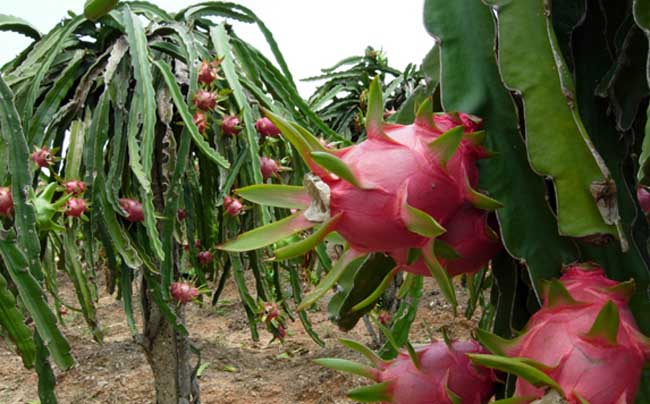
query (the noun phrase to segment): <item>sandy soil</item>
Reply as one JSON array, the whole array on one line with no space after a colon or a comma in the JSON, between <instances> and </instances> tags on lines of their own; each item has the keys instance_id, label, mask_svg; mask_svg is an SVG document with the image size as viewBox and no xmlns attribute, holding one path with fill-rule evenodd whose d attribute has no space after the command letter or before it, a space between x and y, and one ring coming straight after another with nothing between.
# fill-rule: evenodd
<instances>
[{"instance_id":1,"label":"sandy soil","mask_svg":"<svg viewBox=\"0 0 650 404\"><path fill-rule=\"evenodd\" d=\"M207 404L218 403L238 404L333 403L353 403L344 395L350 388L368 383L364 379L331 371L313 364L311 359L334 356L363 361L357 355L339 344L336 339L343 336L367 343L371 340L362 322L349 333L343 333L327 320L325 310L310 314L315 329L327 344L324 348L315 344L303 330L299 321L288 324L289 335L283 345L277 342L269 343L271 335L260 328L260 343L251 339L243 308L239 302L235 288L231 281L217 307L190 304L187 315L191 339L202 348L203 361L208 364L200 379L202 402ZM56 370L58 402L66 404L124 403L141 404L152 403L153 391L150 369L140 348L132 339L126 323L121 303L101 290L98 305L98 315L106 335L103 345L95 343L80 314L70 312L66 317L65 333L72 346L78 366L66 372ZM431 337L439 338L441 326L448 326L454 338L467 338L475 323L460 316L454 320L447 304L429 280L411 334L411 342L416 343L427 343ZM0 404L38 404L37 379L34 372L24 369L21 360L0 340ZM61 278L61 290L72 299L72 285ZM467 299L466 295L458 288L461 307Z\"/></svg>"}]
</instances>

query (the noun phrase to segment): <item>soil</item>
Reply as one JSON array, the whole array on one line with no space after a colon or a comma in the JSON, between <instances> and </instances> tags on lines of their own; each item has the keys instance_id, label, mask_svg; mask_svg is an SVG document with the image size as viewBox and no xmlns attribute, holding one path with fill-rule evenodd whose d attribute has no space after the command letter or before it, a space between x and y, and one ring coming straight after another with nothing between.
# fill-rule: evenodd
<instances>
[{"instance_id":1,"label":"soil","mask_svg":"<svg viewBox=\"0 0 650 404\"><path fill-rule=\"evenodd\" d=\"M340 404L353 402L345 397L348 389L369 383L365 379L328 370L312 363L315 358L336 356L364 362L361 357L338 343L337 339L343 336L370 344L370 337L362 321L350 332L344 333L328 320L325 310L326 302L321 302L321 310L310 313L314 328L325 342L325 347L317 346L304 331L299 321L287 324L289 333L283 345L276 341L269 344L272 336L260 326L260 342L253 342L243 309L233 282L229 283L218 306L189 304L187 314L188 329L193 342L201 348L202 360L207 366L202 372L200 380L202 402L206 404L283 404L288 403ZM102 288L97 306L99 319L105 332L104 344L96 344L80 314L70 311L65 317L66 323L62 328L72 347L77 364L73 369L63 372L55 369L59 402L65 404L131 403L136 404L153 403L153 385L151 381L151 372L140 347L132 338L126 322L122 304ZM454 319L448 305L431 281L427 280L416 320L411 330L410 339L413 344L426 343L432 338L441 338L440 328L447 325L452 338L467 338L476 320L467 320L461 315ZM34 371L25 369L19 357L0 338L0 404L38 404L37 379ZM72 285L67 279L61 277L59 286L65 301L74 301ZM459 285L459 313L463 313L467 295Z\"/></svg>"}]
</instances>

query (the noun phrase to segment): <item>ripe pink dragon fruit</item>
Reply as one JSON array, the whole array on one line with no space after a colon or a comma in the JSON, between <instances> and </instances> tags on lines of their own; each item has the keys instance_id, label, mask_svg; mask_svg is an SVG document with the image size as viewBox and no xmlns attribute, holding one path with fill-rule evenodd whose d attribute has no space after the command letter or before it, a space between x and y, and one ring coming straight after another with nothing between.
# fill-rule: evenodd
<instances>
[{"instance_id":1,"label":"ripe pink dragon fruit","mask_svg":"<svg viewBox=\"0 0 650 404\"><path fill-rule=\"evenodd\" d=\"M66 193L76 195L82 194L86 189L86 185L83 181L77 180L70 180L63 183L64 188Z\"/></svg>"},{"instance_id":2,"label":"ripe pink dragon fruit","mask_svg":"<svg viewBox=\"0 0 650 404\"><path fill-rule=\"evenodd\" d=\"M223 134L230 136L235 136L239 134L241 130L240 121L238 117L233 115L224 116L221 127Z\"/></svg>"},{"instance_id":3,"label":"ripe pink dragon fruit","mask_svg":"<svg viewBox=\"0 0 650 404\"><path fill-rule=\"evenodd\" d=\"M72 198L67 201L65 210L64 215L72 217L81 217L87 208L85 200L81 198Z\"/></svg>"},{"instance_id":4,"label":"ripe pink dragon fruit","mask_svg":"<svg viewBox=\"0 0 650 404\"><path fill-rule=\"evenodd\" d=\"M266 180L277 175L280 170L280 166L277 161L263 155L260 159L260 166L263 179Z\"/></svg>"},{"instance_id":5,"label":"ripe pink dragon fruit","mask_svg":"<svg viewBox=\"0 0 650 404\"><path fill-rule=\"evenodd\" d=\"M382 384L357 389L348 393L351 398L367 402L372 401L399 404L451 404L455 403L472 404L486 404L493 395L496 376L491 369L473 365L467 354L486 352L476 341L435 342L415 350L415 359L405 352L400 352L396 358L390 361L384 361L362 349L360 344L342 340L348 346L367 356L373 362L374 368L353 362L334 359L318 359L317 363L337 370L346 371L353 369L355 374L368 377ZM343 363L347 366L338 366Z\"/></svg>"},{"instance_id":6,"label":"ripe pink dragon fruit","mask_svg":"<svg viewBox=\"0 0 650 404\"><path fill-rule=\"evenodd\" d=\"M271 120L266 117L262 117L255 122L255 127L259 134L263 137L278 137L281 132Z\"/></svg>"},{"instance_id":7,"label":"ripe pink dragon fruit","mask_svg":"<svg viewBox=\"0 0 650 404\"><path fill-rule=\"evenodd\" d=\"M180 207L177 211L177 219L180 223L180 221L184 221L187 217L187 212L185 209L181 208Z\"/></svg>"},{"instance_id":8,"label":"ripe pink dragon fruit","mask_svg":"<svg viewBox=\"0 0 650 404\"><path fill-rule=\"evenodd\" d=\"M198 90L194 96L193 101L196 107L200 110L204 111L208 111L214 109L217 101L217 97L215 93L209 91L203 90Z\"/></svg>"},{"instance_id":9,"label":"ripe pink dragon fruit","mask_svg":"<svg viewBox=\"0 0 650 404\"><path fill-rule=\"evenodd\" d=\"M200 264L202 265L206 265L210 264L213 260L213 256L212 252L205 250L207 251L202 251L198 253L197 257Z\"/></svg>"},{"instance_id":10,"label":"ripe pink dragon fruit","mask_svg":"<svg viewBox=\"0 0 650 404\"><path fill-rule=\"evenodd\" d=\"M479 336L493 352L514 357L523 357L537 362L539 370L547 374L560 387L569 404L632 404L635 399L644 363L650 356L650 341L639 330L628 306L628 301L633 291L633 282L618 283L607 278L603 269L593 264L581 264L568 267L559 281L552 281L547 284L544 293L544 305L529 321L522 335L510 343L485 333ZM544 389L536 387L521 377L517 379L515 397L541 398L545 393Z\"/></svg>"},{"instance_id":11,"label":"ripe pink dragon fruit","mask_svg":"<svg viewBox=\"0 0 650 404\"><path fill-rule=\"evenodd\" d=\"M174 282L171 286L171 294L174 300L180 303L186 303L190 302L196 298L199 294L199 290L191 284L183 282Z\"/></svg>"},{"instance_id":12,"label":"ripe pink dragon fruit","mask_svg":"<svg viewBox=\"0 0 650 404\"><path fill-rule=\"evenodd\" d=\"M650 192L647 188L643 186L639 186L637 189L637 198L642 211L647 215L650 211Z\"/></svg>"},{"instance_id":13,"label":"ripe pink dragon fruit","mask_svg":"<svg viewBox=\"0 0 650 404\"><path fill-rule=\"evenodd\" d=\"M0 187L0 215L7 217L11 217L13 213L14 204L10 187Z\"/></svg>"},{"instance_id":14,"label":"ripe pink dragon fruit","mask_svg":"<svg viewBox=\"0 0 650 404\"><path fill-rule=\"evenodd\" d=\"M385 252L396 258L401 268L428 275L434 273L439 281L450 274L476 271L487 264L500 247L496 235L486 224L486 211L498 208L500 204L475 190L478 184L477 160L489 155L480 145L484 133L476 131L478 118L469 115L447 114L433 114L431 99L427 100L419 109L415 122L411 126L383 123L383 106L379 82L374 80L369 92L366 122L367 140L337 151L324 146L305 129L267 111L268 116L301 155L311 170L305 177L304 187L282 187L275 184L259 185L237 191L243 197L255 202L300 210L283 221L282 231L276 226L270 227L268 236L262 240L260 230L243 234L219 248L240 251L262 247L318 225L322 226L308 242L301 242L300 248L284 247L275 251L275 259L288 259L303 254L334 230L351 246L340 258L341 265L347 267L358 258L373 252ZM406 259L412 251L420 254L421 263L411 267ZM453 287L447 279L445 293L454 304ZM436 256L436 251L447 250L447 254ZM262 195L265 189L268 193L267 199Z\"/></svg>"},{"instance_id":15,"label":"ripe pink dragon fruit","mask_svg":"<svg viewBox=\"0 0 650 404\"><path fill-rule=\"evenodd\" d=\"M53 163L54 159L52 155L51 150L46 147L38 149L31 154L31 160L40 168L49 167Z\"/></svg>"},{"instance_id":16,"label":"ripe pink dragon fruit","mask_svg":"<svg viewBox=\"0 0 650 404\"><path fill-rule=\"evenodd\" d=\"M224 199L224 208L227 213L231 216L235 216L239 215L242 211L243 209L243 205L239 199L233 198L229 196L225 196Z\"/></svg>"},{"instance_id":17,"label":"ripe pink dragon fruit","mask_svg":"<svg viewBox=\"0 0 650 404\"><path fill-rule=\"evenodd\" d=\"M126 198L120 198L119 203L122 208L127 213L126 220L130 222L144 222L144 214L142 204L138 201L132 199Z\"/></svg>"},{"instance_id":18,"label":"ripe pink dragon fruit","mask_svg":"<svg viewBox=\"0 0 650 404\"><path fill-rule=\"evenodd\" d=\"M206 62L208 61L203 61L199 69L198 78L199 83L203 84L208 85L212 84L218 77L218 71L219 61Z\"/></svg>"},{"instance_id":19,"label":"ripe pink dragon fruit","mask_svg":"<svg viewBox=\"0 0 650 404\"><path fill-rule=\"evenodd\" d=\"M197 111L194 115L192 121L193 119L193 123L197 126L198 131L202 134L206 131L207 127L207 119L205 114L201 111Z\"/></svg>"}]
</instances>

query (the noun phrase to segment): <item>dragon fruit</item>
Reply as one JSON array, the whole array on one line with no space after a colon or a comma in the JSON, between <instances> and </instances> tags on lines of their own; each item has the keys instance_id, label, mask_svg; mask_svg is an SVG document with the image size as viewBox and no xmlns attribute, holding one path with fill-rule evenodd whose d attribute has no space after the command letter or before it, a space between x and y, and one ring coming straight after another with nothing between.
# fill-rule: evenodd
<instances>
[{"instance_id":1,"label":"dragon fruit","mask_svg":"<svg viewBox=\"0 0 650 404\"><path fill-rule=\"evenodd\" d=\"M193 101L196 107L200 110L205 111L213 110L216 106L217 101L217 97L215 93L209 91L203 90L198 90L194 96Z\"/></svg>"},{"instance_id":2,"label":"dragon fruit","mask_svg":"<svg viewBox=\"0 0 650 404\"><path fill-rule=\"evenodd\" d=\"M179 222L184 221L187 217L187 210L182 208L179 208L177 211L177 219Z\"/></svg>"},{"instance_id":3,"label":"dragon fruit","mask_svg":"<svg viewBox=\"0 0 650 404\"><path fill-rule=\"evenodd\" d=\"M196 126L199 132L199 133L203 134L206 131L207 127L207 119L205 114L201 111L197 111L194 115L192 121L193 119L193 122Z\"/></svg>"},{"instance_id":4,"label":"dragon fruit","mask_svg":"<svg viewBox=\"0 0 650 404\"><path fill-rule=\"evenodd\" d=\"M119 203L123 210L127 213L126 220L130 222L144 222L144 213L143 208L141 202L132 199L126 198L120 198Z\"/></svg>"},{"instance_id":5,"label":"dragon fruit","mask_svg":"<svg viewBox=\"0 0 650 404\"><path fill-rule=\"evenodd\" d=\"M278 137L281 132L271 120L266 117L262 117L255 122L255 127L259 134L263 137Z\"/></svg>"},{"instance_id":6,"label":"dragon fruit","mask_svg":"<svg viewBox=\"0 0 650 404\"><path fill-rule=\"evenodd\" d=\"M64 188L65 192L70 194L77 195L81 194L86 191L86 186L85 182L78 180L70 180L63 183Z\"/></svg>"},{"instance_id":7,"label":"dragon fruit","mask_svg":"<svg viewBox=\"0 0 650 404\"><path fill-rule=\"evenodd\" d=\"M242 251L263 247L320 224L320 228L297 246L285 246L275 251L275 259L286 259L304 254L332 231L338 232L350 247L339 260L344 269L358 258L374 252L385 252L395 257L400 268L423 274L433 274L443 286L444 294L455 304L449 275L474 271L486 264L499 248L496 234L486 226L486 210L497 209L501 204L475 190L479 182L476 160L489 156L480 145L484 133L476 131L479 118L464 114L433 114L431 99L420 106L415 122L409 125L383 123L383 105L379 80L374 80L369 91L366 124L367 140L338 151L324 146L305 129L269 112L265 113L301 155L312 171L304 177L304 188L271 184L242 188L236 192L250 201L301 210L283 220L281 232L277 223L268 228L268 237L259 237L264 228L245 234L219 247L225 250ZM420 255L421 263L415 262L414 267L408 266L412 251ZM437 257L435 251L447 250L447 255ZM332 284L337 280L331 276L326 280ZM302 309L313 300L306 298ZM328 288L316 287L320 292Z\"/></svg>"},{"instance_id":8,"label":"dragon fruit","mask_svg":"<svg viewBox=\"0 0 650 404\"><path fill-rule=\"evenodd\" d=\"M13 213L14 204L10 187L0 187L0 215L7 217L11 217Z\"/></svg>"},{"instance_id":9,"label":"dragon fruit","mask_svg":"<svg viewBox=\"0 0 650 404\"><path fill-rule=\"evenodd\" d=\"M277 161L271 158L264 156L260 156L260 167L263 179L266 180L277 175L280 170L280 166Z\"/></svg>"},{"instance_id":10,"label":"dragon fruit","mask_svg":"<svg viewBox=\"0 0 650 404\"><path fill-rule=\"evenodd\" d=\"M200 264L202 265L206 265L210 264L213 260L213 254L209 251L205 250L207 251L202 251L198 253L197 257Z\"/></svg>"},{"instance_id":11,"label":"dragon fruit","mask_svg":"<svg viewBox=\"0 0 650 404\"><path fill-rule=\"evenodd\" d=\"M184 282L174 282L171 286L171 294L174 300L180 303L187 303L195 299L199 294L199 290L191 284Z\"/></svg>"},{"instance_id":12,"label":"dragon fruit","mask_svg":"<svg viewBox=\"0 0 650 404\"><path fill-rule=\"evenodd\" d=\"M239 215L242 211L243 209L243 205L240 200L236 199L238 198L233 198L229 196L225 196L224 199L224 208L227 213L231 216L235 216Z\"/></svg>"},{"instance_id":13,"label":"dragon fruit","mask_svg":"<svg viewBox=\"0 0 650 404\"><path fill-rule=\"evenodd\" d=\"M31 155L31 160L40 168L49 167L54 161L51 150L45 147L35 150Z\"/></svg>"},{"instance_id":14,"label":"dragon fruit","mask_svg":"<svg viewBox=\"0 0 650 404\"><path fill-rule=\"evenodd\" d=\"M632 404L635 399L644 363L650 356L650 341L639 331L628 305L633 289L633 282L618 283L607 278L603 269L593 264L581 264L568 267L560 279L547 283L544 292L544 305L529 321L522 335L513 341L507 341L480 331L479 337L489 349L498 354L510 356L515 363L520 358L527 358L526 362L549 376L554 386L570 404ZM546 390L534 386L520 376L516 384L515 397L529 397L531 401L544 395ZM480 357L475 362L486 364Z\"/></svg>"},{"instance_id":15,"label":"dragon fruit","mask_svg":"<svg viewBox=\"0 0 650 404\"><path fill-rule=\"evenodd\" d=\"M87 208L85 200L81 198L72 198L67 201L65 210L64 215L72 217L81 217Z\"/></svg>"},{"instance_id":16,"label":"dragon fruit","mask_svg":"<svg viewBox=\"0 0 650 404\"><path fill-rule=\"evenodd\" d=\"M212 84L218 77L218 71L219 61L206 62L208 61L203 61L199 69L198 78L199 83L203 84L208 85Z\"/></svg>"},{"instance_id":17,"label":"dragon fruit","mask_svg":"<svg viewBox=\"0 0 650 404\"><path fill-rule=\"evenodd\" d=\"M223 134L230 136L235 136L239 134L241 130L240 121L238 117L233 115L224 116L221 127Z\"/></svg>"},{"instance_id":18,"label":"dragon fruit","mask_svg":"<svg viewBox=\"0 0 650 404\"><path fill-rule=\"evenodd\" d=\"M642 211L647 215L650 211L650 192L647 187L641 186L640 185L637 189L637 198Z\"/></svg>"},{"instance_id":19,"label":"dragon fruit","mask_svg":"<svg viewBox=\"0 0 650 404\"><path fill-rule=\"evenodd\" d=\"M455 403L472 404L483 404L488 402L494 393L495 373L490 369L472 364L467 354L486 352L476 341L433 342L423 347L414 349L412 353L400 352L396 358L390 361L384 361L375 356L370 350L355 342L347 340L340 341L364 355L373 362L374 368L351 361L331 358L319 359L315 363L338 370L351 372L372 379L381 384L358 388L348 393L351 398L365 402L378 401L397 404L451 404Z\"/></svg>"}]
</instances>

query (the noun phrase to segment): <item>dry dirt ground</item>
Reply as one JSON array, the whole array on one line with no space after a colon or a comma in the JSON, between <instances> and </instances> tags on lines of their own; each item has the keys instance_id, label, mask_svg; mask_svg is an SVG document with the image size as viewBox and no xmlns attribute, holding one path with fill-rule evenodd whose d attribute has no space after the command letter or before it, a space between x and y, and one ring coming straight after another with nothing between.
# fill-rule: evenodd
<instances>
[{"instance_id":1,"label":"dry dirt ground","mask_svg":"<svg viewBox=\"0 0 650 404\"><path fill-rule=\"evenodd\" d=\"M276 341L268 345L271 335L260 328L260 343L251 339L243 308L239 301L232 281L217 306L191 304L188 308L187 318L191 339L202 348L202 361L208 364L200 378L202 402L208 404L287 404L296 403L333 404L352 403L344 394L351 388L367 383L364 379L331 371L313 364L311 359L334 356L363 361L360 357L339 344L336 339L343 336L368 343L370 338L362 321L350 333L343 333L328 321L324 310L310 314L315 329L327 344L324 348L315 344L303 330L299 322L288 323L289 335L283 345ZM57 392L60 404L126 403L135 404L153 403L153 388L150 369L140 348L132 339L126 323L121 302L106 294L102 287L98 304L98 317L105 331L104 344L95 343L80 314L69 312L64 330L78 364L71 370L64 372L56 370ZM427 343L431 337L441 338L440 328L447 325L454 338L467 338L474 323L460 316L454 319L448 306L431 282L427 281L417 317L411 332L411 342L416 343ZM33 371L24 369L19 358L11 351L11 347L0 342L0 404L38 404L37 379ZM61 288L71 301L73 295L71 284L62 279ZM458 287L462 313L466 295Z\"/></svg>"}]
</instances>

